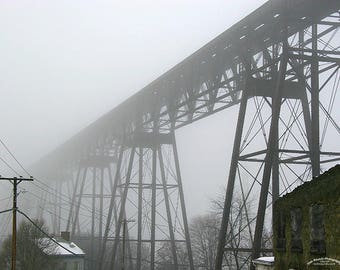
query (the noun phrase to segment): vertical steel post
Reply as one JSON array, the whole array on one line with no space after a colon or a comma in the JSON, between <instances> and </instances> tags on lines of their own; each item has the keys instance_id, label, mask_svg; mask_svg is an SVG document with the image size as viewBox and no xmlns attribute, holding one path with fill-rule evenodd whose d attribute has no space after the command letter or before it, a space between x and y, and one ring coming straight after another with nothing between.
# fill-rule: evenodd
<instances>
[{"instance_id":1,"label":"vertical steel post","mask_svg":"<svg viewBox=\"0 0 340 270\"><path fill-rule=\"evenodd\" d=\"M157 167L157 146L153 144L152 149L152 182L151 186L152 190L151 201L151 256L150 269L153 270L155 269L155 232L156 212L156 187Z\"/></svg>"},{"instance_id":2,"label":"vertical steel post","mask_svg":"<svg viewBox=\"0 0 340 270\"><path fill-rule=\"evenodd\" d=\"M307 140L310 153L312 152L312 146L311 131L312 133L311 126L311 118L308 101L307 94L306 79L305 81L303 69L302 63L303 65L303 60L299 59L298 63L302 66L297 69L298 76L298 80L300 84L304 86L304 90L301 97L301 102L303 115L305 126ZM304 54L303 50L302 52L304 41L304 32L300 30L299 35L299 47L301 50L298 55L302 58Z\"/></svg>"},{"instance_id":3,"label":"vertical steel post","mask_svg":"<svg viewBox=\"0 0 340 270\"><path fill-rule=\"evenodd\" d=\"M95 224L96 198L96 167L93 167L93 171L92 188L92 204L91 223L91 254L92 262L91 260L92 270L95 264L93 259L97 256L94 255L95 251L95 246L94 248L95 242Z\"/></svg>"},{"instance_id":4,"label":"vertical steel post","mask_svg":"<svg viewBox=\"0 0 340 270\"><path fill-rule=\"evenodd\" d=\"M312 174L314 178L320 174L320 146L319 137L320 137L319 118L319 67L317 51L318 47L318 36L317 38L318 33L317 24L312 24L312 57L313 57L311 65L311 113L312 145L311 162L312 160Z\"/></svg>"},{"instance_id":5,"label":"vertical steel post","mask_svg":"<svg viewBox=\"0 0 340 270\"><path fill-rule=\"evenodd\" d=\"M53 234L55 234L56 235L58 230L57 229L57 209L58 197L57 199L58 192L58 182L54 182L55 186L54 188L57 192L55 192L52 196L53 202L51 202L51 203L53 207L53 214L50 215L52 216L51 218L53 230Z\"/></svg>"},{"instance_id":6,"label":"vertical steel post","mask_svg":"<svg viewBox=\"0 0 340 270\"><path fill-rule=\"evenodd\" d=\"M240 105L237 124L235 137L231 162L225 199L222 219L218 242L215 267L216 270L221 270L222 268L224 250L226 242L227 229L229 224L229 218L231 209L232 199L234 188L240 149L242 135L246 110L248 97L247 90L247 84L245 89L242 93L241 103Z\"/></svg>"},{"instance_id":7,"label":"vertical steel post","mask_svg":"<svg viewBox=\"0 0 340 270\"><path fill-rule=\"evenodd\" d=\"M279 151L278 125L276 128L276 132L274 132L273 136L277 136L271 140L273 140L273 142L271 150L273 155L272 168L272 205L273 206L275 202L279 197L280 186L279 171L279 156L278 149ZM276 109L274 106L274 102L272 102L271 114L273 115L274 114ZM278 73L274 74L272 75L274 75L273 79L277 81L280 78L276 78ZM272 211L273 211L273 207L272 207ZM272 217L274 216L273 214Z\"/></svg>"},{"instance_id":8,"label":"vertical steel post","mask_svg":"<svg viewBox=\"0 0 340 270\"><path fill-rule=\"evenodd\" d=\"M172 138L172 142L174 157L176 173L177 180L178 184L180 201L181 202L182 214L184 229L186 244L188 253L189 265L189 269L192 270L194 269L193 257L192 255L191 242L189 232L188 223L185 204L184 195L181 176L177 148L175 136L175 134L173 130L171 133Z\"/></svg>"},{"instance_id":9,"label":"vertical steel post","mask_svg":"<svg viewBox=\"0 0 340 270\"><path fill-rule=\"evenodd\" d=\"M163 157L162 155L161 146L158 150L158 154L159 158L161 175L163 189L164 195L164 199L166 208L168 225L170 238L171 243L171 247L173 258L173 262L175 266L175 269L178 269L178 265L177 254L176 250L175 239L172 222L170 207L168 189L167 191L167 186L165 174Z\"/></svg>"},{"instance_id":10,"label":"vertical steel post","mask_svg":"<svg viewBox=\"0 0 340 270\"><path fill-rule=\"evenodd\" d=\"M272 205L274 205L274 203L279 197L280 191L279 162L279 144L278 137L275 140L276 143L274 144L273 153L274 151L272 174ZM271 68L272 74L271 72L272 78L273 80L277 80L278 72L278 65L276 64ZM272 106L272 116L274 112L274 109ZM273 212L273 207L272 210ZM278 132L277 135L278 136Z\"/></svg>"},{"instance_id":11,"label":"vertical steel post","mask_svg":"<svg viewBox=\"0 0 340 270\"><path fill-rule=\"evenodd\" d=\"M279 159L278 146L279 148L278 141L278 137L276 137L275 143L274 143L272 151L273 151L273 156L272 175L272 205L274 205L275 201L279 198L280 188L279 169Z\"/></svg>"},{"instance_id":12,"label":"vertical steel post","mask_svg":"<svg viewBox=\"0 0 340 270\"><path fill-rule=\"evenodd\" d=\"M12 252L11 265L11 269L14 270L16 269L16 245L17 239L16 241L17 235L17 230L16 232L17 224L17 187L18 181L17 179L13 179L13 208L12 213L13 211L12 224Z\"/></svg>"},{"instance_id":13,"label":"vertical steel post","mask_svg":"<svg viewBox=\"0 0 340 270\"><path fill-rule=\"evenodd\" d=\"M106 245L109 232L111 223L112 215L113 213L115 216L114 209L117 190L118 180L120 176L120 170L123 158L124 151L124 147L125 146L121 145L116 170L114 181L112 185L111 196L108 214L103 238L102 243L100 249L99 261L98 264L97 269L102 270L103 268L104 263L103 263L106 250ZM108 172L109 176L110 182L112 182L112 177L110 167Z\"/></svg>"},{"instance_id":14,"label":"vertical steel post","mask_svg":"<svg viewBox=\"0 0 340 270\"><path fill-rule=\"evenodd\" d=\"M310 113L307 96L306 89L305 89L303 94L301 98L302 111L303 113L305 127L306 131L306 135L308 144L308 148L310 152L312 151L311 130L311 120Z\"/></svg>"},{"instance_id":15,"label":"vertical steel post","mask_svg":"<svg viewBox=\"0 0 340 270\"><path fill-rule=\"evenodd\" d=\"M137 261L136 266L137 270L141 270L141 259L142 253L141 255L142 249L142 217L143 189L143 155L144 155L142 146L139 149L139 167L138 194L138 211L137 238Z\"/></svg>"},{"instance_id":16,"label":"vertical steel post","mask_svg":"<svg viewBox=\"0 0 340 270\"><path fill-rule=\"evenodd\" d=\"M67 220L66 231L69 231L71 223L72 216L73 214L73 210L76 198L76 193L78 188L80 177L81 168L80 163L79 165L76 178L75 184L73 188L73 192L71 200L72 200L71 203L70 208L69 215Z\"/></svg>"},{"instance_id":17,"label":"vertical steel post","mask_svg":"<svg viewBox=\"0 0 340 270\"><path fill-rule=\"evenodd\" d=\"M85 184L87 173L88 168L86 166L83 171L83 176L78 199L78 202L76 206L75 213L75 217L72 226L71 235L74 235L75 233L76 224L78 223L79 225L79 219L78 221L79 215L79 209L80 207L83 194L83 192Z\"/></svg>"},{"instance_id":18,"label":"vertical steel post","mask_svg":"<svg viewBox=\"0 0 340 270\"><path fill-rule=\"evenodd\" d=\"M135 147L134 145L131 149L130 157L129 161L128 170L127 172L125 184L124 191L121 198L121 202L119 216L118 221L116 225L116 229L114 242L112 256L111 265L110 269L113 270L115 262L119 240L121 225L121 223L124 217L125 213L125 207L127 196L128 191L131 178L132 167L135 153ZM117 168L117 173L119 176L119 169L121 168Z\"/></svg>"},{"instance_id":19,"label":"vertical steel post","mask_svg":"<svg viewBox=\"0 0 340 270\"><path fill-rule=\"evenodd\" d=\"M122 265L121 269L124 270L125 268L125 249L126 235L126 231L127 221L125 218L123 221L123 232L122 247Z\"/></svg>"},{"instance_id":20,"label":"vertical steel post","mask_svg":"<svg viewBox=\"0 0 340 270\"><path fill-rule=\"evenodd\" d=\"M104 191L104 167L101 167L100 183L100 187L99 210L99 236L98 247L101 247L103 230L103 209Z\"/></svg>"},{"instance_id":21,"label":"vertical steel post","mask_svg":"<svg viewBox=\"0 0 340 270\"><path fill-rule=\"evenodd\" d=\"M62 203L61 199L61 195L60 195L62 191L62 183L60 182L58 182L58 187L57 194L58 194L57 198L58 212L57 217L58 215L57 231L58 235L61 231L61 215L62 209L61 205Z\"/></svg>"},{"instance_id":22,"label":"vertical steel post","mask_svg":"<svg viewBox=\"0 0 340 270\"><path fill-rule=\"evenodd\" d=\"M265 163L263 173L263 179L261 185L261 189L257 213L255 232L254 239L254 244L252 252L252 259L257 258L260 254L262 239L264 221L267 201L268 191L270 180L272 167L273 163L274 155L273 148L274 150L277 143L278 133L278 128L281 105L281 101L282 91L284 84L286 73L288 57L286 49L281 56L281 60L280 64L279 73L275 90L272 101L272 107L273 109L270 129L267 149L265 159ZM254 269L254 267L251 263L251 269Z\"/></svg>"}]
</instances>

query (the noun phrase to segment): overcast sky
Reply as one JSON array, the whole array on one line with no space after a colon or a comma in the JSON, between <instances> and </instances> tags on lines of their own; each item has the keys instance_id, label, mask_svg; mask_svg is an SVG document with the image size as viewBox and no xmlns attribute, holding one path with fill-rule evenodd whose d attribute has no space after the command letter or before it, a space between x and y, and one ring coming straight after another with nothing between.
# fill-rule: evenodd
<instances>
[{"instance_id":1,"label":"overcast sky","mask_svg":"<svg viewBox=\"0 0 340 270\"><path fill-rule=\"evenodd\" d=\"M31 1L1 0L0 5L0 85L1 101L0 118L1 128L0 137L26 167L111 109L166 71L265 2L264 0L140 0L136 1L94 0L53 1L49 0ZM208 202L225 186L232 146L236 116L236 108L232 108L227 111L201 121L178 131L178 142L185 190L191 189L190 196L186 194L187 207L190 216L201 213L208 208ZM9 173L5 165L0 162L0 174ZM0 146L0 156L7 158L5 150ZM8 159L9 164L15 166L14 162Z\"/></svg>"}]
</instances>

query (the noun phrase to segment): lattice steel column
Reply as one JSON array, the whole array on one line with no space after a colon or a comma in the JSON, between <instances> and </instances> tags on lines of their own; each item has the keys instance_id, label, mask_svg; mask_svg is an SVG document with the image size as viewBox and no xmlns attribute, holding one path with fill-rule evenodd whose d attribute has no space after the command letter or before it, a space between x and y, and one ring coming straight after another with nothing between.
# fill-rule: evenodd
<instances>
[{"instance_id":1,"label":"lattice steel column","mask_svg":"<svg viewBox=\"0 0 340 270\"><path fill-rule=\"evenodd\" d=\"M189 233L184 200L183 190L175 141L175 137L173 133L164 134L156 132L138 132L125 141L121 153L123 162L119 163L117 170L120 176L117 189L122 191L115 204L120 206L118 221L108 234L114 235L111 269L120 266L123 253L119 251L119 243L122 239L121 230L124 220L131 221L126 223L129 233L127 241L131 250L127 256L131 256L132 262L126 265L125 269L142 269L146 267L152 269L168 266L178 269L182 266L193 270L193 264ZM170 250L171 257L166 258L162 257L163 250Z\"/></svg>"},{"instance_id":2,"label":"lattice steel column","mask_svg":"<svg viewBox=\"0 0 340 270\"><path fill-rule=\"evenodd\" d=\"M80 161L78 170L73 189L73 193L65 231L71 231L71 236L73 240L78 242L86 251L87 256L90 258L89 265L91 269L95 269L100 255L99 249L102 245L104 226L104 217L108 214L107 207L113 186L112 179L112 166L116 161L116 157L100 154L90 155Z\"/></svg>"},{"instance_id":3,"label":"lattice steel column","mask_svg":"<svg viewBox=\"0 0 340 270\"><path fill-rule=\"evenodd\" d=\"M242 97L227 188L216 263L216 269L227 267L234 269L246 269L251 266L250 260L265 254L269 254L272 249L271 237L272 205L278 197L292 190L300 184L318 175L324 166L331 166L340 160L340 148L333 142L340 139L339 117L334 112L335 104L340 105L335 97L339 87L340 79L339 24L340 13L336 13L322 20L315 18L315 23L298 33L290 34L288 26L286 39L255 54L248 51L252 65L247 70L249 76ZM235 209L238 201L242 202L239 208ZM287 24L294 23L287 20Z\"/></svg>"},{"instance_id":4,"label":"lattice steel column","mask_svg":"<svg viewBox=\"0 0 340 270\"><path fill-rule=\"evenodd\" d=\"M73 176L71 172L67 170L60 170L56 176L50 178L51 181L50 186L46 186L45 192L40 195L39 201L37 207L37 212L36 217L37 219L46 221L46 225L52 228L53 235L60 235L61 231L65 229L65 217L69 211L69 198L68 189L69 180L73 178ZM40 194L37 190L36 194ZM51 189L54 192L50 192ZM37 195L33 196L38 197Z\"/></svg>"}]
</instances>

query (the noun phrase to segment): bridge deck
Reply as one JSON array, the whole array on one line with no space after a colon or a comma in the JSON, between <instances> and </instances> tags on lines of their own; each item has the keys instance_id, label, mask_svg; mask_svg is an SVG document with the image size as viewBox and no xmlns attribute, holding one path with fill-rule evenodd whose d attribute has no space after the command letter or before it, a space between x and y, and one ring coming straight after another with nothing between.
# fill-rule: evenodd
<instances>
[{"instance_id":1,"label":"bridge deck","mask_svg":"<svg viewBox=\"0 0 340 270\"><path fill-rule=\"evenodd\" d=\"M87 127L47 156L38 163L39 167L51 168L62 161L68 163L78 160L92 146L98 145L101 140L107 140L114 141L126 132L130 133L141 127L147 130L152 129L154 119L159 119L160 131L168 131L173 128L178 128L236 104L240 101L241 93L245 86L245 70L249 61L261 51L268 65L278 60L274 55L270 55L270 47L279 44L282 39L284 28L288 25L288 34L293 35L304 29L313 23L340 10L340 0L271 0L266 3L174 67L142 89L137 93ZM266 63L262 63L260 68L265 68Z\"/></svg>"}]
</instances>

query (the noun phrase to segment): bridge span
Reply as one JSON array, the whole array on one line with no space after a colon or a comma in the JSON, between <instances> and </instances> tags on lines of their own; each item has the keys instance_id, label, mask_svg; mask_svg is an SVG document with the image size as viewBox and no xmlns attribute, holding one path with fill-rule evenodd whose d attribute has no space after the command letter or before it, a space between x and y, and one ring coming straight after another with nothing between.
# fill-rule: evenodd
<instances>
[{"instance_id":1,"label":"bridge span","mask_svg":"<svg viewBox=\"0 0 340 270\"><path fill-rule=\"evenodd\" d=\"M219 241L215 265L216 269L245 269L251 266L250 260L270 251L272 247L270 237L263 237L271 233L271 217L272 205L278 197L316 176L340 160L340 128L339 101L336 97L340 79L340 0L271 0L266 3L118 106L84 129L41 160L35 166L35 174L55 182L58 191L52 200L55 206L53 216L56 230L69 230L74 238L87 243L91 269L112 269L121 263L122 247L126 242L127 267L133 269L159 269L166 266L170 269L195 269L184 197L191 191L183 191L176 137L176 130L215 113L237 105L239 110L219 237ZM168 248L171 255L165 265L160 264L157 251ZM61 211L67 211L68 220L64 221L59 219ZM236 215L232 205L241 200L239 211ZM69 204L61 206L61 196L67 196ZM124 241L120 238L124 231Z\"/></svg>"}]
</instances>

